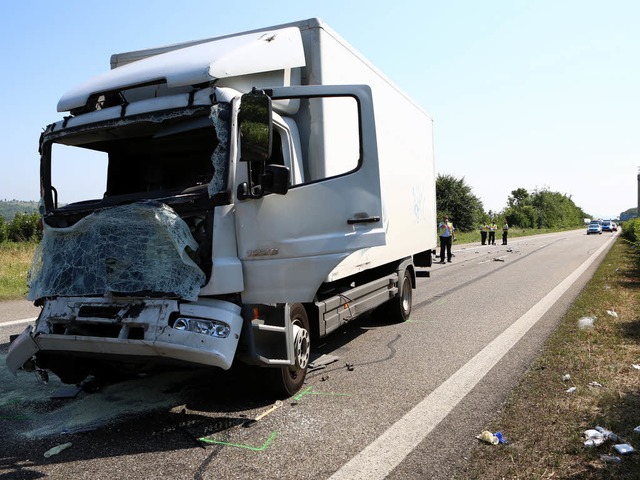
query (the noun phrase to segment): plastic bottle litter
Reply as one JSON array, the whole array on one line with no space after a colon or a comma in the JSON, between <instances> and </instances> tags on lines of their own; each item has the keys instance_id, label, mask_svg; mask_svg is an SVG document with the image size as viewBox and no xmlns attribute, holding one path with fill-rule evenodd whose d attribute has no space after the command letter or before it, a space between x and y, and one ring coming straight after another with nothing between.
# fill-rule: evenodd
<instances>
[{"instance_id":1,"label":"plastic bottle litter","mask_svg":"<svg viewBox=\"0 0 640 480\"><path fill-rule=\"evenodd\" d=\"M489 444L496 445L500 443L500 442L499 438L495 436L495 435L488 431L484 431L479 435L475 437L478 438L478 439Z\"/></svg>"},{"instance_id":2,"label":"plastic bottle litter","mask_svg":"<svg viewBox=\"0 0 640 480\"><path fill-rule=\"evenodd\" d=\"M71 442L67 443L66 443L58 445L52 448L46 452L44 453L44 457L47 458L51 457L51 456L59 454L62 451L72 446Z\"/></svg>"},{"instance_id":3,"label":"plastic bottle litter","mask_svg":"<svg viewBox=\"0 0 640 480\"><path fill-rule=\"evenodd\" d=\"M503 432L497 432L493 435L498 439L500 445L501 444L505 444L505 445L509 444L509 443L506 438L505 439L502 433Z\"/></svg>"}]
</instances>

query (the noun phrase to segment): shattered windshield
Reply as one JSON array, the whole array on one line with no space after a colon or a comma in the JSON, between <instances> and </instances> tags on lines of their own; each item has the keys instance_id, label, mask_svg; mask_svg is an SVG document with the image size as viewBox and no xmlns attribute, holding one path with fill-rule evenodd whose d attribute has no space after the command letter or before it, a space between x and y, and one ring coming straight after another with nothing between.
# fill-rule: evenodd
<instances>
[{"instance_id":1,"label":"shattered windshield","mask_svg":"<svg viewBox=\"0 0 640 480\"><path fill-rule=\"evenodd\" d=\"M42 164L42 183L45 208L43 239L36 253L29 276L29 299L36 300L44 297L102 295L110 293L124 295L165 295L194 300L211 273L213 206L227 187L229 126L228 103L105 121L66 130L49 127L43 138ZM77 166L62 171L54 169L61 160L55 155L61 151L72 154ZM95 169L104 175L103 182L95 181ZM93 187L95 194L86 196L87 187ZM107 162L99 163L100 157Z\"/></svg>"},{"instance_id":2,"label":"shattered windshield","mask_svg":"<svg viewBox=\"0 0 640 480\"><path fill-rule=\"evenodd\" d=\"M196 107L178 112L166 112L116 120L47 133L44 138L47 143L43 157L43 185L46 204L52 207L90 200L99 201L128 196L136 200L172 195L201 186L212 196L226 189L228 157L228 104L221 104L211 107Z\"/></svg>"}]
</instances>

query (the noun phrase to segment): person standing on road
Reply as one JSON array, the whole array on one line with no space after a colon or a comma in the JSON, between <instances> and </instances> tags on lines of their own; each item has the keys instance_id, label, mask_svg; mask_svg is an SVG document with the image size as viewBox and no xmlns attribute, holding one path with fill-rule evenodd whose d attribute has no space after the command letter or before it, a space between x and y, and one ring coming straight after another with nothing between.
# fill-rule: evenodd
<instances>
[{"instance_id":1,"label":"person standing on road","mask_svg":"<svg viewBox=\"0 0 640 480\"><path fill-rule=\"evenodd\" d=\"M485 221L483 223L480 228L481 240L481 244L484 245L486 244L487 239L487 235L489 228Z\"/></svg>"},{"instance_id":2,"label":"person standing on road","mask_svg":"<svg viewBox=\"0 0 640 480\"><path fill-rule=\"evenodd\" d=\"M488 244L491 245L495 245L495 236L497 228L497 226L493 220L489 226L489 231Z\"/></svg>"},{"instance_id":3,"label":"person standing on road","mask_svg":"<svg viewBox=\"0 0 640 480\"><path fill-rule=\"evenodd\" d=\"M447 260L450 264L452 258L452 254L451 250L452 246L452 241L454 237L454 232L455 230L453 224L449 221L448 216L444 216L443 222L439 223L438 228L439 235L440 239L440 263L444 263L445 253L446 248Z\"/></svg>"},{"instance_id":4,"label":"person standing on road","mask_svg":"<svg viewBox=\"0 0 640 480\"><path fill-rule=\"evenodd\" d=\"M507 245L507 239L509 226L507 222L505 220L505 223L503 227L502 241L502 245Z\"/></svg>"}]
</instances>

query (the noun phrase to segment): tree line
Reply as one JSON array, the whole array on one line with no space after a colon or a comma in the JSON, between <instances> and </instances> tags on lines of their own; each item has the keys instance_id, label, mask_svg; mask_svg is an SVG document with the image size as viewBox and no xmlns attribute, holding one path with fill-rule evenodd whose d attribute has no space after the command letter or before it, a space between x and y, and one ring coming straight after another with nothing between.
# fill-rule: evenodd
<instances>
[{"instance_id":1,"label":"tree line","mask_svg":"<svg viewBox=\"0 0 640 480\"><path fill-rule=\"evenodd\" d=\"M438 220L447 214L458 230L463 232L477 230L483 223L495 222L499 224L508 223L511 227L543 229L554 229L578 227L583 226L584 219L591 217L574 203L570 196L556 192L551 192L548 188L538 189L531 192L523 188L513 190L507 200L507 205L502 211L494 212L490 210L486 212L480 199L474 195L470 186L466 184L464 178L457 178L451 175L439 174L436 180L436 199Z\"/></svg>"}]
</instances>

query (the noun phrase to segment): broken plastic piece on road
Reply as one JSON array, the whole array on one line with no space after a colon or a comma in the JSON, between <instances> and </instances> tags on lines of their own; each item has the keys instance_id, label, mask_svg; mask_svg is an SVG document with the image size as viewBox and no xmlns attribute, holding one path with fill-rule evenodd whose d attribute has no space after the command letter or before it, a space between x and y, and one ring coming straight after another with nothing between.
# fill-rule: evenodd
<instances>
[{"instance_id":1,"label":"broken plastic piece on road","mask_svg":"<svg viewBox=\"0 0 640 480\"><path fill-rule=\"evenodd\" d=\"M583 317L578 320L578 327L581 329L591 329L594 327L594 323L596 319L596 317Z\"/></svg>"},{"instance_id":2,"label":"broken plastic piece on road","mask_svg":"<svg viewBox=\"0 0 640 480\"><path fill-rule=\"evenodd\" d=\"M568 393L573 393L578 389L575 387L571 387L564 392Z\"/></svg>"},{"instance_id":3,"label":"broken plastic piece on road","mask_svg":"<svg viewBox=\"0 0 640 480\"><path fill-rule=\"evenodd\" d=\"M626 444L615 444L614 449L620 454L630 454L635 452L634 448L630 445L625 443Z\"/></svg>"},{"instance_id":4,"label":"broken plastic piece on road","mask_svg":"<svg viewBox=\"0 0 640 480\"><path fill-rule=\"evenodd\" d=\"M500 443L499 439L495 435L488 431L483 431L480 435L476 436L476 438L484 442L489 444L496 445Z\"/></svg>"},{"instance_id":5,"label":"broken plastic piece on road","mask_svg":"<svg viewBox=\"0 0 640 480\"><path fill-rule=\"evenodd\" d=\"M308 364L308 370L310 371L316 369L321 369L326 367L326 366L339 360L339 356L331 355L324 354L319 357L315 359Z\"/></svg>"},{"instance_id":6,"label":"broken plastic piece on road","mask_svg":"<svg viewBox=\"0 0 640 480\"><path fill-rule=\"evenodd\" d=\"M613 317L617 318L618 316L617 312L616 312L612 310L607 310L607 314Z\"/></svg>"},{"instance_id":7,"label":"broken plastic piece on road","mask_svg":"<svg viewBox=\"0 0 640 480\"><path fill-rule=\"evenodd\" d=\"M54 447L44 453L44 457L48 458L54 455L58 454L62 451L70 447L73 444L70 442L62 444L61 444Z\"/></svg>"}]
</instances>

